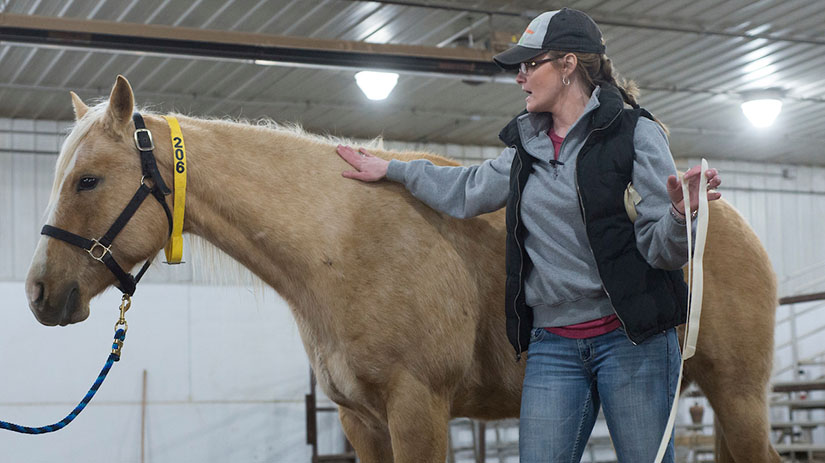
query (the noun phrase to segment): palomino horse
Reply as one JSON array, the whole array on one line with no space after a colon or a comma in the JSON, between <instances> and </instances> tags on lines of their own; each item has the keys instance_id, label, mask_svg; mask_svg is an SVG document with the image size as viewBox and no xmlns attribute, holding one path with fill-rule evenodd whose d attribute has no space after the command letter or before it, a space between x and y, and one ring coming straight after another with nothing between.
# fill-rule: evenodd
<instances>
[{"instance_id":1,"label":"palomino horse","mask_svg":"<svg viewBox=\"0 0 825 463\"><path fill-rule=\"evenodd\" d=\"M323 390L339 407L342 426L363 462L444 462L449 418L463 416L487 420L518 416L524 362L516 362L504 331L504 217L501 211L468 220L453 219L424 206L391 181L370 185L341 178L345 163L336 155L334 142L293 129L271 128L178 116L185 137L189 171L185 231L202 237L243 264L284 297L296 318L305 349ZM766 395L772 360L776 283L766 252L743 218L724 200L712 204L706 256L705 305L697 355L686 364L687 373L705 392L719 419L718 461L748 463L780 461L769 441ZM134 95L127 81L119 75L108 101L89 108L72 93L77 121L58 158L47 223L82 236L101 236L128 202L142 174L133 136ZM76 323L89 317L89 300L117 281L107 268L76 247L44 235L39 242L26 283L31 310L40 322L48 325ZM145 201L112 245L111 253L125 270L156 254L168 240L167 216L156 200ZM158 166L166 184L172 186L173 158L169 129L163 117L145 114L146 125L154 135ZM450 162L437 156L374 150L379 157L408 159L424 157L446 164Z\"/></svg>"}]
</instances>

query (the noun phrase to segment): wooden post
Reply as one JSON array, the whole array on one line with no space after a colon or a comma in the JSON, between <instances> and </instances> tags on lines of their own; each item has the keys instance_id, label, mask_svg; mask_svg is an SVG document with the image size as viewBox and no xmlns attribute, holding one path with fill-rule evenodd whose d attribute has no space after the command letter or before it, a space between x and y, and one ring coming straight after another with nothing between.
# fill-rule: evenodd
<instances>
[{"instance_id":1,"label":"wooden post","mask_svg":"<svg viewBox=\"0 0 825 463\"><path fill-rule=\"evenodd\" d=\"M477 430L478 434L477 445L478 452L477 457L477 461L480 463L486 463L486 421L477 421Z\"/></svg>"},{"instance_id":2,"label":"wooden post","mask_svg":"<svg viewBox=\"0 0 825 463\"><path fill-rule=\"evenodd\" d=\"M141 448L140 453L140 462L145 463L145 438L146 416L147 394L147 371L145 368L142 373L142 390L141 413L141 433L140 444Z\"/></svg>"}]
</instances>

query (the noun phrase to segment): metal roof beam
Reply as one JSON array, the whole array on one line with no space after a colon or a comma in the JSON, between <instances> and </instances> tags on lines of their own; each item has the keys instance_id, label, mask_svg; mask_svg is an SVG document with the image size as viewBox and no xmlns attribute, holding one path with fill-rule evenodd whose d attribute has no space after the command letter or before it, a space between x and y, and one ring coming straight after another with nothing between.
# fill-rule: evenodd
<instances>
[{"instance_id":1,"label":"metal roof beam","mask_svg":"<svg viewBox=\"0 0 825 463\"><path fill-rule=\"evenodd\" d=\"M440 48L412 45L385 44L298 37L276 36L262 34L104 21L61 18L0 13L0 41L48 45L61 47L103 49L185 56L213 57L254 61L259 60L304 65L316 65L363 69L373 69L453 75L491 77L503 73L492 61L492 52L465 48Z\"/></svg>"}]
</instances>

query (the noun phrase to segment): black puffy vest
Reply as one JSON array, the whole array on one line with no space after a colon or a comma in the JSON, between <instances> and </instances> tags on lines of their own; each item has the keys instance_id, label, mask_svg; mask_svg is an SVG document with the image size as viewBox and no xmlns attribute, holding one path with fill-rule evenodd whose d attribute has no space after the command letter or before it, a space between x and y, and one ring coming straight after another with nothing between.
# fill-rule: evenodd
<instances>
[{"instance_id":1,"label":"black puffy vest","mask_svg":"<svg viewBox=\"0 0 825 463\"><path fill-rule=\"evenodd\" d=\"M601 87L599 98L600 106L590 113L589 125L592 129L576 160L576 175L581 210L590 246L596 261L604 289L630 340L637 344L655 334L685 322L686 316L687 288L681 270L667 271L651 267L637 249L633 224L627 216L623 196L624 190L631 181L635 154L633 141L636 124L640 116L653 117L643 109L624 109L622 97L615 87ZM506 298L505 305L508 339L515 349L517 361L528 347L533 319L532 309L525 304L524 281L530 262L523 245L525 229L520 217L521 196L535 159L525 151L519 135L516 117L498 135L504 143L516 149L510 172L510 192L506 207Z\"/></svg>"}]
</instances>

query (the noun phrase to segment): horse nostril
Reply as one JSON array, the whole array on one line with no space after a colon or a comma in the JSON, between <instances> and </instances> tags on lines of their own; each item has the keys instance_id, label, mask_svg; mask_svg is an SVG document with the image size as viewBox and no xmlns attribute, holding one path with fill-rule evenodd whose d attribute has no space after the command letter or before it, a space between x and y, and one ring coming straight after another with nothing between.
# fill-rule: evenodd
<instances>
[{"instance_id":1,"label":"horse nostril","mask_svg":"<svg viewBox=\"0 0 825 463\"><path fill-rule=\"evenodd\" d=\"M36 295L37 293L37 298L34 302L39 303L43 301L44 293L45 293L43 284L39 282L35 285L37 286L37 290Z\"/></svg>"},{"instance_id":2,"label":"horse nostril","mask_svg":"<svg viewBox=\"0 0 825 463\"><path fill-rule=\"evenodd\" d=\"M29 285L28 290L28 294L31 304L36 306L42 303L44 295L44 285L40 282L35 282Z\"/></svg>"}]
</instances>

